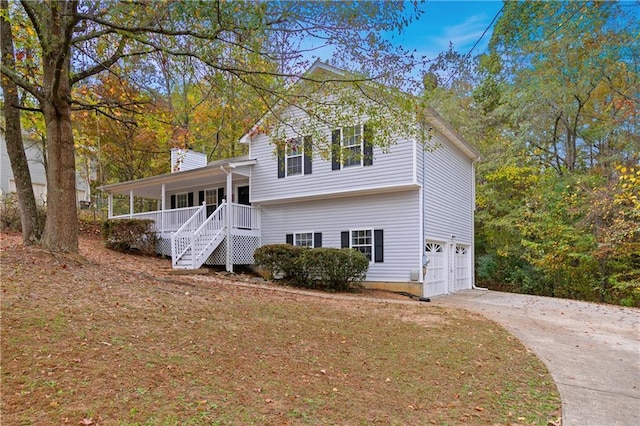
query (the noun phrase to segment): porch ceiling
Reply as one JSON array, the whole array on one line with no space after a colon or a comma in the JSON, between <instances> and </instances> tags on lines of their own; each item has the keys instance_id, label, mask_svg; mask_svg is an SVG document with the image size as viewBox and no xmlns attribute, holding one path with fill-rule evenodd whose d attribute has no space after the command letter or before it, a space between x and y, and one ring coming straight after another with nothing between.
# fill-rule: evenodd
<instances>
[{"instance_id":1,"label":"porch ceiling","mask_svg":"<svg viewBox=\"0 0 640 426\"><path fill-rule=\"evenodd\" d=\"M231 171L242 180L245 180L248 173L248 167L256 162L251 160L245 160L241 162L229 160L211 162L205 167L184 171L171 173L125 182L101 186L100 189L107 193L127 195L133 190L134 195L147 198L158 199L162 198L162 185L164 184L166 193L173 192L177 192L197 187L221 187L226 185L226 174L221 167Z\"/></svg>"}]
</instances>

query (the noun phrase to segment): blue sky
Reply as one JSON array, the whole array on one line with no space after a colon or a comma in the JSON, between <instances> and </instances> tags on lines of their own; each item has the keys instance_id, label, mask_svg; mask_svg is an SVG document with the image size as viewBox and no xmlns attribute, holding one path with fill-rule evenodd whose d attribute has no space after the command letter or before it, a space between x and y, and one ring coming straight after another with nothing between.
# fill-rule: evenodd
<instances>
[{"instance_id":1,"label":"blue sky","mask_svg":"<svg viewBox=\"0 0 640 426\"><path fill-rule=\"evenodd\" d=\"M450 42L452 42L455 50L463 54L468 52L478 40L502 7L503 3L501 0L490 1L486 0L474 1L439 0L428 0L419 7L424 12L418 20L411 23L401 36L395 35L395 41L407 50L416 50L417 55L424 55L428 59L434 59L440 53L447 50ZM482 40L474 50L473 54L482 53L486 48L493 30L489 30Z\"/></svg>"}]
</instances>

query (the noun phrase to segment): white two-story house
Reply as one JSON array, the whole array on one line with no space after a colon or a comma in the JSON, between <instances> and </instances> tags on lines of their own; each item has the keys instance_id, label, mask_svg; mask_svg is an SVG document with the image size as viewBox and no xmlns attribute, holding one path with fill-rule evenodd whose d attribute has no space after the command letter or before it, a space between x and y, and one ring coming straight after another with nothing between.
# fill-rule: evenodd
<instances>
[{"instance_id":1,"label":"white two-story house","mask_svg":"<svg viewBox=\"0 0 640 426\"><path fill-rule=\"evenodd\" d=\"M352 123L335 128L328 125L311 135L306 135L293 125L285 128L284 143L277 149L269 132L253 129L240 140L249 146L249 154L242 157L193 165L184 169L172 167L173 173L102 187L110 196L110 217L136 217L153 219L160 239L160 253L171 255L175 268L196 268L204 264L226 265L227 270L233 270L233 265L252 264L254 250L264 244L285 243L310 247L349 247L362 251L371 260L364 286L407 292L426 297L472 288L474 232L473 228L475 175L474 164L479 158L478 152L453 131L449 125L432 109L426 109L420 123L407 123L407 126L423 126L429 132L431 149L424 149L424 142L416 138L399 137L384 149L371 145L368 120L354 118ZM136 212L135 197L157 199L157 210L152 212ZM280 116L305 120L303 111L291 106ZM317 62L309 72L341 72L333 67ZM319 155L316 146L332 146L331 155ZM117 197L125 203L124 211L114 211Z\"/></svg>"}]
</instances>

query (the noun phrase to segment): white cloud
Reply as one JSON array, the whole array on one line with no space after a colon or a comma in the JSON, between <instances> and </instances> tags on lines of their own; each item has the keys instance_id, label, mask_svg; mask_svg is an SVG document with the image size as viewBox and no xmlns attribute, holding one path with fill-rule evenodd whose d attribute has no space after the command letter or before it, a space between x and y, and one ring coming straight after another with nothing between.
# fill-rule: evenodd
<instances>
[{"instance_id":1,"label":"white cloud","mask_svg":"<svg viewBox=\"0 0 640 426\"><path fill-rule=\"evenodd\" d=\"M429 59L434 59L441 53L448 50L450 41L452 43L455 50L463 54L467 53L481 36L491 21L489 17L484 12L466 17L464 21L454 25L444 26L437 28L437 22L424 21L418 24L421 28L416 28L411 31L404 40L407 48L416 49L416 53ZM491 31L488 31L473 53L477 54L485 49L491 36Z\"/></svg>"},{"instance_id":2,"label":"white cloud","mask_svg":"<svg viewBox=\"0 0 640 426\"><path fill-rule=\"evenodd\" d=\"M427 38L427 43L439 46L440 51L448 49L449 42L452 42L456 50L466 53L481 36L488 25L487 15L483 14L469 16L462 23L451 26L444 27L444 34L440 36L435 36ZM489 40L483 40L485 43ZM488 33L485 37L490 36Z\"/></svg>"}]
</instances>

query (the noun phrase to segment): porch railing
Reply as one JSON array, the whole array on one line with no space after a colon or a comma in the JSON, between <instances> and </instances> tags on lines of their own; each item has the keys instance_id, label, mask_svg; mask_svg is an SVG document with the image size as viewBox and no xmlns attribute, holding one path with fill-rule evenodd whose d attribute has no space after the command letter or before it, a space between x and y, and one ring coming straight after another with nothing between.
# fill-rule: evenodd
<instances>
[{"instance_id":1,"label":"porch railing","mask_svg":"<svg viewBox=\"0 0 640 426\"><path fill-rule=\"evenodd\" d=\"M217 246L225 237L225 222L226 202L223 202L204 222L192 235L192 240L191 244L192 250L192 267L196 268L202 265Z\"/></svg>"},{"instance_id":2,"label":"porch railing","mask_svg":"<svg viewBox=\"0 0 640 426\"><path fill-rule=\"evenodd\" d=\"M142 219L150 219L154 221L154 230L157 232L173 232L177 230L189 220L198 210L202 208L200 205L195 207L188 207L168 210L119 215L110 217L113 219L123 219L127 218Z\"/></svg>"},{"instance_id":3,"label":"porch railing","mask_svg":"<svg viewBox=\"0 0 640 426\"><path fill-rule=\"evenodd\" d=\"M182 225L171 237L172 253L172 262L174 267L177 263L177 262L187 251L191 246L193 234L205 221L207 217L206 212L206 203L203 203L201 207L190 217Z\"/></svg>"},{"instance_id":4,"label":"porch railing","mask_svg":"<svg viewBox=\"0 0 640 426\"><path fill-rule=\"evenodd\" d=\"M255 208L250 206L239 204L232 203L232 227L235 229L241 229L260 230L260 224L259 222L260 218L259 211Z\"/></svg>"}]
</instances>

